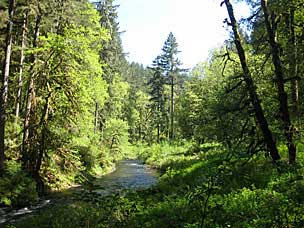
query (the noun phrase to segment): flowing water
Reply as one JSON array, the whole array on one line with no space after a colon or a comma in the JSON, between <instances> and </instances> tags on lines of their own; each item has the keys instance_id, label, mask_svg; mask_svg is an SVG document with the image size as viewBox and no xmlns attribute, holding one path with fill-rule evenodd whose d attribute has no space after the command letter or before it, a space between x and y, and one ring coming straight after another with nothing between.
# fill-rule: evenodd
<instances>
[{"instance_id":1,"label":"flowing water","mask_svg":"<svg viewBox=\"0 0 304 228\"><path fill-rule=\"evenodd\" d=\"M148 167L138 160L126 160L118 163L115 171L109 174L96 179L93 184L93 191L102 195L108 195L106 194L116 193L128 189L135 190L147 188L152 186L156 184L157 182L158 173L155 170Z\"/></svg>"},{"instance_id":2,"label":"flowing water","mask_svg":"<svg viewBox=\"0 0 304 228\"><path fill-rule=\"evenodd\" d=\"M93 192L99 195L104 196L114 193L118 193L125 190L138 190L148 188L156 184L159 175L156 170L152 169L145 165L139 160L125 160L118 163L114 172L111 173L104 176L98 177L90 186L88 191L87 188L78 187L72 190L75 194L80 193L87 191ZM21 218L27 215L31 214L36 211L41 210L47 205L55 202L56 204L60 204L60 200L52 200L48 199L46 200L42 200L37 205L16 210L11 210L8 208L0 208L0 226L8 222L12 222L13 220Z\"/></svg>"}]
</instances>

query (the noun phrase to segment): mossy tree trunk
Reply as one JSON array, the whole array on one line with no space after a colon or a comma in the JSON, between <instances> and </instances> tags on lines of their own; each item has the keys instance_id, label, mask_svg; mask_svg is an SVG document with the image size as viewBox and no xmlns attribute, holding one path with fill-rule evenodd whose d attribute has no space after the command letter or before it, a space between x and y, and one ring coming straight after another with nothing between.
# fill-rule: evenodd
<instances>
[{"instance_id":1,"label":"mossy tree trunk","mask_svg":"<svg viewBox=\"0 0 304 228\"><path fill-rule=\"evenodd\" d=\"M225 3L230 20L229 24L232 27L234 36L234 42L236 46L240 62L242 67L244 80L246 84L252 105L254 109L256 119L262 132L265 143L267 147L274 162L280 159L280 156L275 143L272 133L270 129L259 99L256 90L247 62L245 52L241 42L241 38L238 30L238 26L234 15L233 8L229 0L226 0L222 3Z\"/></svg>"},{"instance_id":2,"label":"mossy tree trunk","mask_svg":"<svg viewBox=\"0 0 304 228\"><path fill-rule=\"evenodd\" d=\"M5 135L6 113L7 104L8 92L8 85L10 68L10 64L12 45L12 36L13 26L14 8L15 2L14 0L10 0L9 3L9 7L8 12L9 16L8 18L6 35L5 56L4 61L1 81L2 81L1 95L0 108L0 174L2 174L4 170L5 152Z\"/></svg>"}]
</instances>

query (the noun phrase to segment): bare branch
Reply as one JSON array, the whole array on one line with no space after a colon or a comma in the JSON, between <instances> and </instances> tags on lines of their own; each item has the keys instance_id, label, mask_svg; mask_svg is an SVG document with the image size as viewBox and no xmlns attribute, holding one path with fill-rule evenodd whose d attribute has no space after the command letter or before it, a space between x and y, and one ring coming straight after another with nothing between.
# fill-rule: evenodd
<instances>
[{"instance_id":1,"label":"bare branch","mask_svg":"<svg viewBox=\"0 0 304 228\"><path fill-rule=\"evenodd\" d=\"M230 93L236 89L240 86L241 86L244 81L245 80L242 80L240 81L235 85L233 87L228 89L228 88L225 89L225 93L228 93L226 94Z\"/></svg>"},{"instance_id":2,"label":"bare branch","mask_svg":"<svg viewBox=\"0 0 304 228\"><path fill-rule=\"evenodd\" d=\"M284 83L286 83L293 80L301 80L301 77L297 76L293 76L295 77L290 77L286 79L284 79Z\"/></svg>"}]
</instances>

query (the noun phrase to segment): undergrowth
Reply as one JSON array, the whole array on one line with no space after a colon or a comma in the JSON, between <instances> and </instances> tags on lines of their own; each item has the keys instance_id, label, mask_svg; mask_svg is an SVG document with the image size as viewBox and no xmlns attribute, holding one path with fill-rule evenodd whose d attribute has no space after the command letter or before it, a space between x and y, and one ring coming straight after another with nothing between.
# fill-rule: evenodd
<instances>
[{"instance_id":1,"label":"undergrowth","mask_svg":"<svg viewBox=\"0 0 304 228\"><path fill-rule=\"evenodd\" d=\"M254 155L251 159L245 158L240 159L218 144L206 144L199 150L191 144L171 146L167 144L150 146L138 145L133 151L137 151L138 155L148 164L163 170L163 174L160 178L158 185L149 189L104 197L88 193L87 197L81 197L65 205L55 206L39 213L35 216L14 224L14 227L139 227L237 227L241 228L248 227L304 227L304 198L303 194L304 188L304 180L303 155L299 152L298 162L297 166L289 166L284 160L276 167L263 155ZM299 150L303 147L299 145Z\"/></svg>"}]
</instances>

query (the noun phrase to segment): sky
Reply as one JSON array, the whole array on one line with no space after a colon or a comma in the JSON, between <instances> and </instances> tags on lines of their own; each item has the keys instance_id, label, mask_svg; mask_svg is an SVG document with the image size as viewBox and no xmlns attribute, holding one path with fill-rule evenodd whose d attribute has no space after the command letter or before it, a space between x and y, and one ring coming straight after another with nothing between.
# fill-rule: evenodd
<instances>
[{"instance_id":1,"label":"sky","mask_svg":"<svg viewBox=\"0 0 304 228\"><path fill-rule=\"evenodd\" d=\"M206 60L211 50L221 45L228 37L229 32L223 22L227 15L226 7L220 7L220 0L126 0L116 0L115 3L119 5L118 12L118 20L120 24L120 30L125 31L121 36L124 51L129 54L127 58L130 62L134 61L146 65L151 65L153 60L161 53L161 49L169 33L172 32L176 38L181 52L179 58L185 68L192 68L198 63ZM248 15L249 11L244 3L235 8L238 18L241 15Z\"/></svg>"}]
</instances>

